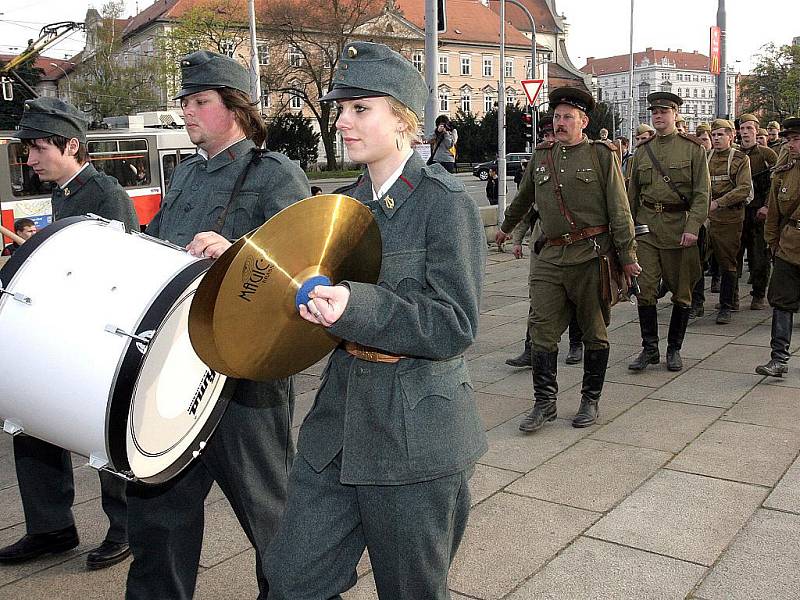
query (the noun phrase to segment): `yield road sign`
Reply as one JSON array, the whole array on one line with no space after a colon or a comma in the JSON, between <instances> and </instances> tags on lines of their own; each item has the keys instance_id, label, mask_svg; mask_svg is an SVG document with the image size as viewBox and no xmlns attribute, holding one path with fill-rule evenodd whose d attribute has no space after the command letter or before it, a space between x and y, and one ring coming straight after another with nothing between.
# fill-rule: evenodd
<instances>
[{"instance_id":1,"label":"yield road sign","mask_svg":"<svg viewBox=\"0 0 800 600\"><path fill-rule=\"evenodd\" d=\"M529 105L533 105L535 101L537 96L541 89L544 83L544 79L533 79L531 80L523 80L520 82L527 97Z\"/></svg>"}]
</instances>

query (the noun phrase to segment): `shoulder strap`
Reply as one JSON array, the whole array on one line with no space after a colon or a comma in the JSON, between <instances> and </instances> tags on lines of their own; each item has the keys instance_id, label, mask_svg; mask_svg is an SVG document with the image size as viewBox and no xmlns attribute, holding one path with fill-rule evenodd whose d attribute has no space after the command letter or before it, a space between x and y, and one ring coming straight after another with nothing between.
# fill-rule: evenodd
<instances>
[{"instance_id":1,"label":"shoulder strap","mask_svg":"<svg viewBox=\"0 0 800 600\"><path fill-rule=\"evenodd\" d=\"M252 155L240 173L236 180L228 202L216 221L213 232L220 233L224 225L230 209L241 191L246 177L252 166L262 158L268 151L260 148L251 148Z\"/></svg>"},{"instance_id":2,"label":"shoulder strap","mask_svg":"<svg viewBox=\"0 0 800 600\"><path fill-rule=\"evenodd\" d=\"M598 173L603 190L605 195L607 184L605 174L600 164L599 159L597 152L596 146L594 144L590 144L592 152L591 153L592 161L595 169ZM612 164L613 166L613 159Z\"/></svg>"},{"instance_id":3,"label":"shoulder strap","mask_svg":"<svg viewBox=\"0 0 800 600\"><path fill-rule=\"evenodd\" d=\"M565 205L561 191L561 187L554 164L552 156L552 146L546 153L548 166L552 175L552 183L555 196L559 205L559 209L562 215L568 222L572 231L577 231L578 229L573 217Z\"/></svg>"},{"instance_id":4,"label":"shoulder strap","mask_svg":"<svg viewBox=\"0 0 800 600\"><path fill-rule=\"evenodd\" d=\"M684 204L686 210L690 210L690 202L677 188L677 187L668 175L664 171L662 166L655 156L649 145L645 145L644 147L654 166L661 176L663 181L667 184L674 193L678 195L678 196Z\"/></svg>"}]
</instances>

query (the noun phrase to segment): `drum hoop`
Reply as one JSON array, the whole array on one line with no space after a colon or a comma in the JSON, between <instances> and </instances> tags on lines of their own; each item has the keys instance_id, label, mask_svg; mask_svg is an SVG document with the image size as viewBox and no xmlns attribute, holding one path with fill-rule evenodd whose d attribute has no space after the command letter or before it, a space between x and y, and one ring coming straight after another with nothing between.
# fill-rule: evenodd
<instances>
[{"instance_id":1,"label":"drum hoop","mask_svg":"<svg viewBox=\"0 0 800 600\"><path fill-rule=\"evenodd\" d=\"M130 473L131 469L127 454L127 442L128 420L134 391L146 355L140 352L134 340L129 340L114 378L106 411L106 440L108 457L114 469L124 473ZM211 259L192 262L182 270L166 285L148 308L135 329L136 335L149 330L158 330L166 317L191 282L204 273L212 263ZM233 388L232 381L227 379L216 405L200 430L198 437L211 435L219 422L230 398ZM161 483L173 477L188 465L196 448L190 447L174 462L162 472L147 478L138 479L146 483Z\"/></svg>"},{"instance_id":2,"label":"drum hoop","mask_svg":"<svg viewBox=\"0 0 800 600\"><path fill-rule=\"evenodd\" d=\"M15 276L29 256L35 252L39 247L55 234L61 230L76 223L84 221L100 221L84 215L80 216L68 217L53 222L49 224L30 238L25 243L20 245L5 264L0 271L0 280L5 287L9 286Z\"/></svg>"}]
</instances>

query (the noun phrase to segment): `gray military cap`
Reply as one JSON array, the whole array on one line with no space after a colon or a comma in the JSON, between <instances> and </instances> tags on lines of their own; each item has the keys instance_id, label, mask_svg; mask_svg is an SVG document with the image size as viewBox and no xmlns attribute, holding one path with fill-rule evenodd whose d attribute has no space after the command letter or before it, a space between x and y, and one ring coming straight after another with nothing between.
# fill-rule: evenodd
<instances>
[{"instance_id":1,"label":"gray military cap","mask_svg":"<svg viewBox=\"0 0 800 600\"><path fill-rule=\"evenodd\" d=\"M336 70L332 90L319 100L328 101L383 96L391 96L413 111L419 118L422 114L429 92L422 76L410 61L383 44L357 41L346 44Z\"/></svg>"},{"instance_id":2,"label":"gray military cap","mask_svg":"<svg viewBox=\"0 0 800 600\"><path fill-rule=\"evenodd\" d=\"M61 100L50 97L41 97L31 100L27 100L24 105L23 115L19 125L19 131L14 132L15 137L22 139L33 139L46 138L56 135L69 139L76 138L81 142L86 142L86 135L89 119L74 106Z\"/></svg>"},{"instance_id":3,"label":"gray military cap","mask_svg":"<svg viewBox=\"0 0 800 600\"><path fill-rule=\"evenodd\" d=\"M182 76L182 82L181 89L175 97L177 99L199 92L212 89L229 88L241 91L250 95L250 74L245 68L235 60L220 54L208 51L198 51L181 58L180 65Z\"/></svg>"}]
</instances>

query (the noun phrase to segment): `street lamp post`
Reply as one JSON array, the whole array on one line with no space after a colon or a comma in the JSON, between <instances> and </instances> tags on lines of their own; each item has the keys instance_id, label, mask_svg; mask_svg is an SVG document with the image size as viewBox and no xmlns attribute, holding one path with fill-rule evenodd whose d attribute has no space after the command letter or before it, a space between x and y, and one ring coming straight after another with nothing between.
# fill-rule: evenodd
<instances>
[{"instance_id":1,"label":"street lamp post","mask_svg":"<svg viewBox=\"0 0 800 600\"><path fill-rule=\"evenodd\" d=\"M68 98L71 102L72 98L71 95L71 81L68 74L61 66L54 62L49 62L50 66L54 67L60 70L64 75L67 81L68 91Z\"/></svg>"}]
</instances>

